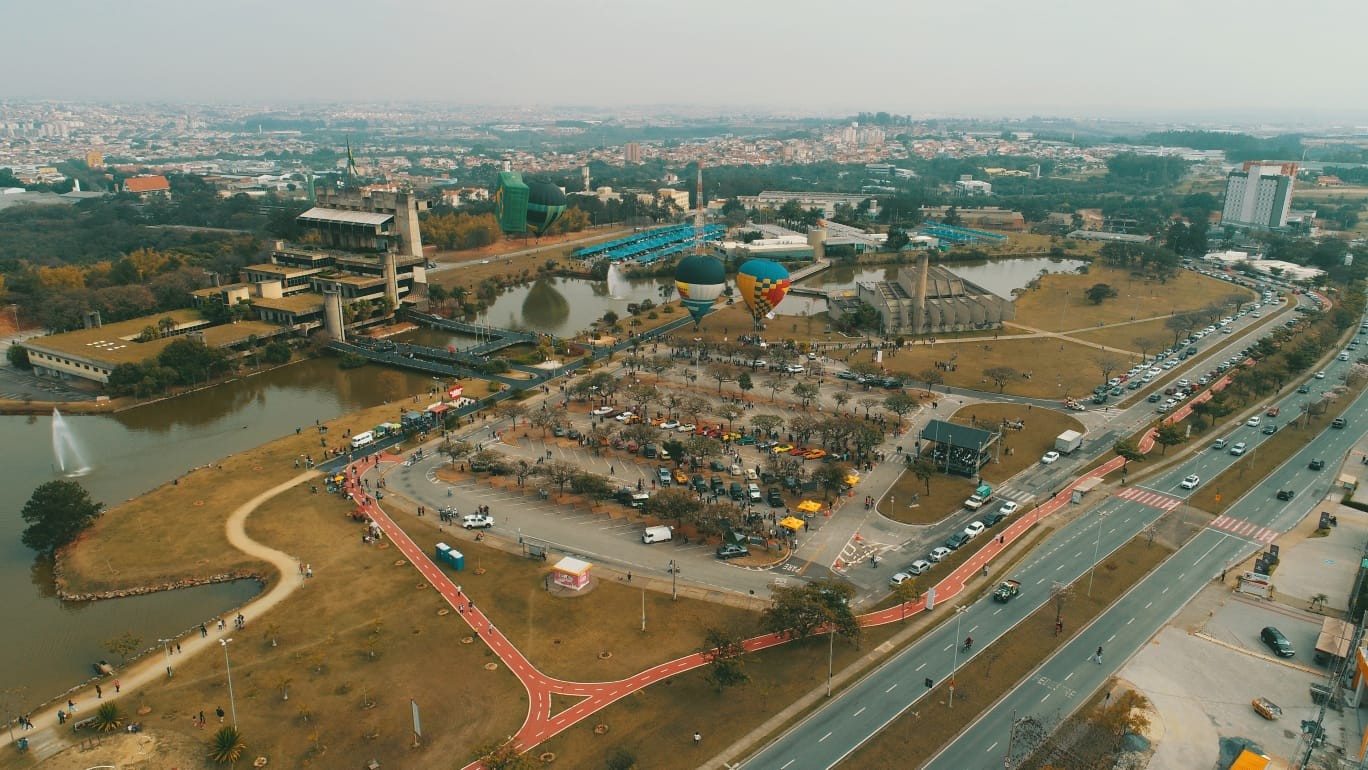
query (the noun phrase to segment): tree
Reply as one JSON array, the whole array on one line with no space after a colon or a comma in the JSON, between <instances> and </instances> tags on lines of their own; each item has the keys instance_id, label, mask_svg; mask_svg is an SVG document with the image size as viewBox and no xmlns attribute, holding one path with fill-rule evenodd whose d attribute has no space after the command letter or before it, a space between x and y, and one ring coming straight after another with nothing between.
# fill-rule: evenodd
<instances>
[{"instance_id":1,"label":"tree","mask_svg":"<svg viewBox=\"0 0 1368 770\"><path fill-rule=\"evenodd\" d=\"M710 666L710 670L706 677L720 694L727 687L744 684L751 679L743 667L746 650L740 636L723 629L711 627L706 629L704 645L700 652Z\"/></svg>"},{"instance_id":2,"label":"tree","mask_svg":"<svg viewBox=\"0 0 1368 770\"><path fill-rule=\"evenodd\" d=\"M840 492L850 471L849 466L841 463L829 463L820 465L812 474L812 479L818 483L824 490L829 498L830 494Z\"/></svg>"},{"instance_id":3,"label":"tree","mask_svg":"<svg viewBox=\"0 0 1368 770\"><path fill-rule=\"evenodd\" d=\"M288 688L293 684L293 678L283 674L277 677L273 686L281 693L282 701L289 701Z\"/></svg>"},{"instance_id":4,"label":"tree","mask_svg":"<svg viewBox=\"0 0 1368 770\"><path fill-rule=\"evenodd\" d=\"M929 455L917 455L910 465L909 469L917 479L924 483L927 495L931 494L930 483L932 478L938 471L933 458Z\"/></svg>"},{"instance_id":5,"label":"tree","mask_svg":"<svg viewBox=\"0 0 1368 770\"><path fill-rule=\"evenodd\" d=\"M287 363L292 358L292 350L288 344L280 340L276 340L269 343L263 348L262 357L267 363L275 365Z\"/></svg>"},{"instance_id":6,"label":"tree","mask_svg":"<svg viewBox=\"0 0 1368 770\"><path fill-rule=\"evenodd\" d=\"M122 726L124 720L117 703L109 701L100 703L95 715L95 727L99 732L108 733L119 730Z\"/></svg>"},{"instance_id":7,"label":"tree","mask_svg":"<svg viewBox=\"0 0 1368 770\"><path fill-rule=\"evenodd\" d=\"M691 491L686 488L677 486L659 490L646 501L643 506L643 513L662 519L673 519L677 526L682 526L686 519L691 519L702 509L702 505Z\"/></svg>"},{"instance_id":8,"label":"tree","mask_svg":"<svg viewBox=\"0 0 1368 770\"><path fill-rule=\"evenodd\" d=\"M795 586L777 586L772 589L772 605L762 613L762 627L769 632L783 634L792 638L803 639L830 629L852 641L858 641L862 629L848 601L855 592L850 584L831 579L823 579Z\"/></svg>"},{"instance_id":9,"label":"tree","mask_svg":"<svg viewBox=\"0 0 1368 770\"><path fill-rule=\"evenodd\" d=\"M767 436L777 431L783 426L785 421L782 416L771 414L756 414L751 417L750 424Z\"/></svg>"},{"instance_id":10,"label":"tree","mask_svg":"<svg viewBox=\"0 0 1368 770\"><path fill-rule=\"evenodd\" d=\"M1115 442L1113 450L1117 455L1123 458L1123 473L1129 462L1142 460L1144 456L1140 451L1135 442L1127 439L1123 439Z\"/></svg>"},{"instance_id":11,"label":"tree","mask_svg":"<svg viewBox=\"0 0 1368 770\"><path fill-rule=\"evenodd\" d=\"M1329 598L1328 594L1324 593L1317 593L1310 598L1310 609L1313 611L1319 611L1323 610L1325 604Z\"/></svg>"},{"instance_id":12,"label":"tree","mask_svg":"<svg viewBox=\"0 0 1368 770\"><path fill-rule=\"evenodd\" d=\"M1095 305L1100 305L1104 300L1118 296L1118 292L1108 284L1102 283L1095 284L1086 291L1085 295L1090 302Z\"/></svg>"},{"instance_id":13,"label":"tree","mask_svg":"<svg viewBox=\"0 0 1368 770\"><path fill-rule=\"evenodd\" d=\"M721 393L723 384L737 379L739 375L737 368L731 365L722 363L715 363L707 366L707 373L710 378L716 380L718 384L718 392Z\"/></svg>"},{"instance_id":14,"label":"tree","mask_svg":"<svg viewBox=\"0 0 1368 770\"><path fill-rule=\"evenodd\" d=\"M438 447L441 453L449 458L451 466L454 467L457 461L468 456L474 452L474 447L469 443L448 438Z\"/></svg>"},{"instance_id":15,"label":"tree","mask_svg":"<svg viewBox=\"0 0 1368 770\"><path fill-rule=\"evenodd\" d=\"M557 460L544 464L544 472L553 484L557 484L558 490L562 493L580 471L579 466L563 461Z\"/></svg>"},{"instance_id":16,"label":"tree","mask_svg":"<svg viewBox=\"0 0 1368 770\"><path fill-rule=\"evenodd\" d=\"M1135 337L1131 342L1142 352L1142 359L1147 359L1149 350L1160 347L1160 343L1152 338L1148 337Z\"/></svg>"},{"instance_id":17,"label":"tree","mask_svg":"<svg viewBox=\"0 0 1368 770\"><path fill-rule=\"evenodd\" d=\"M106 640L102 644L103 649L114 655L118 655L122 663L126 663L128 655L138 650L142 642L141 638L129 632Z\"/></svg>"},{"instance_id":18,"label":"tree","mask_svg":"<svg viewBox=\"0 0 1368 770\"><path fill-rule=\"evenodd\" d=\"M744 409L741 405L733 403L724 403L715 408L715 414L727 421L728 431L730 432L733 426L734 421L744 413Z\"/></svg>"},{"instance_id":19,"label":"tree","mask_svg":"<svg viewBox=\"0 0 1368 770\"><path fill-rule=\"evenodd\" d=\"M832 395L832 400L836 403L838 411L844 408L845 404L849 402L852 397L848 392L842 390L840 391L835 391Z\"/></svg>"},{"instance_id":20,"label":"tree","mask_svg":"<svg viewBox=\"0 0 1368 770\"><path fill-rule=\"evenodd\" d=\"M918 380L924 383L927 396L931 395L935 386L944 383L944 377L942 372L935 368L927 368L920 371L917 376Z\"/></svg>"},{"instance_id":21,"label":"tree","mask_svg":"<svg viewBox=\"0 0 1368 770\"><path fill-rule=\"evenodd\" d=\"M900 608L900 618L905 618L905 609L907 604L916 602L921 597L923 593L914 578L909 578L894 586L893 593L899 602Z\"/></svg>"},{"instance_id":22,"label":"tree","mask_svg":"<svg viewBox=\"0 0 1368 770\"><path fill-rule=\"evenodd\" d=\"M1177 445L1183 443L1187 438L1185 429L1181 427L1176 423L1167 423L1160 426L1156 432L1155 437L1155 441L1162 446L1161 455L1166 453L1168 446Z\"/></svg>"},{"instance_id":23,"label":"tree","mask_svg":"<svg viewBox=\"0 0 1368 770\"><path fill-rule=\"evenodd\" d=\"M545 438L549 429L561 426L561 417L555 410L544 408L533 412L529 418L530 423L535 427L540 428L542 432L542 437Z\"/></svg>"},{"instance_id":24,"label":"tree","mask_svg":"<svg viewBox=\"0 0 1368 770\"><path fill-rule=\"evenodd\" d=\"M918 408L918 402L904 393L896 393L884 399L884 408L897 416L900 420L910 413Z\"/></svg>"},{"instance_id":25,"label":"tree","mask_svg":"<svg viewBox=\"0 0 1368 770\"><path fill-rule=\"evenodd\" d=\"M664 450L668 452L676 468L680 467L685 458L686 448L685 444L680 440L676 438L670 438L660 444Z\"/></svg>"},{"instance_id":26,"label":"tree","mask_svg":"<svg viewBox=\"0 0 1368 770\"><path fill-rule=\"evenodd\" d=\"M1113 355L1104 352L1092 357L1093 362L1097 365L1103 382L1108 382L1111 378L1113 373L1119 369L1125 363L1121 359Z\"/></svg>"},{"instance_id":27,"label":"tree","mask_svg":"<svg viewBox=\"0 0 1368 770\"><path fill-rule=\"evenodd\" d=\"M984 376L998 386L1000 393L1004 392L1006 384L1016 379L1020 375L1014 368L1003 366L987 368L983 372Z\"/></svg>"},{"instance_id":28,"label":"tree","mask_svg":"<svg viewBox=\"0 0 1368 770\"><path fill-rule=\"evenodd\" d=\"M742 372L737 378L737 387L744 395L755 387L753 380L748 373Z\"/></svg>"},{"instance_id":29,"label":"tree","mask_svg":"<svg viewBox=\"0 0 1368 770\"><path fill-rule=\"evenodd\" d=\"M241 758L247 747L241 734L235 726L227 725L218 730L211 739L208 758L217 764L234 764Z\"/></svg>"},{"instance_id":30,"label":"tree","mask_svg":"<svg viewBox=\"0 0 1368 770\"><path fill-rule=\"evenodd\" d=\"M872 408L880 404L880 399L870 396L859 398L857 402L859 406L864 408L866 420L868 419Z\"/></svg>"},{"instance_id":31,"label":"tree","mask_svg":"<svg viewBox=\"0 0 1368 770\"><path fill-rule=\"evenodd\" d=\"M470 755L472 761L480 763L487 770L533 770L538 764L534 758L520 751L516 741L510 740L502 743L492 742L476 747Z\"/></svg>"},{"instance_id":32,"label":"tree","mask_svg":"<svg viewBox=\"0 0 1368 770\"><path fill-rule=\"evenodd\" d=\"M103 507L101 503L93 501L86 490L77 482L65 480L45 482L35 490L21 511L21 516L28 525L20 538L24 545L45 555L51 555L59 548L71 542L98 517Z\"/></svg>"},{"instance_id":33,"label":"tree","mask_svg":"<svg viewBox=\"0 0 1368 770\"><path fill-rule=\"evenodd\" d=\"M793 386L792 391L795 396L800 399L803 408L807 409L819 393L818 386L804 382L799 382Z\"/></svg>"}]
</instances>

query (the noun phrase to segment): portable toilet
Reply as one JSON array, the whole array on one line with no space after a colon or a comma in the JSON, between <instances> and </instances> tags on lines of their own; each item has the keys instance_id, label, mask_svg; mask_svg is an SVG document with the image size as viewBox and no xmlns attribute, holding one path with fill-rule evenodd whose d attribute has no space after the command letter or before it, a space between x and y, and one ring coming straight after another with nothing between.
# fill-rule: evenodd
<instances>
[{"instance_id":1,"label":"portable toilet","mask_svg":"<svg viewBox=\"0 0 1368 770\"><path fill-rule=\"evenodd\" d=\"M435 557L440 562L446 562L449 558L448 554L451 550L450 546L442 542L438 542L435 547Z\"/></svg>"},{"instance_id":2,"label":"portable toilet","mask_svg":"<svg viewBox=\"0 0 1368 770\"><path fill-rule=\"evenodd\" d=\"M452 549L448 549L445 558L450 566L457 570L464 570L464 557L462 552Z\"/></svg>"}]
</instances>

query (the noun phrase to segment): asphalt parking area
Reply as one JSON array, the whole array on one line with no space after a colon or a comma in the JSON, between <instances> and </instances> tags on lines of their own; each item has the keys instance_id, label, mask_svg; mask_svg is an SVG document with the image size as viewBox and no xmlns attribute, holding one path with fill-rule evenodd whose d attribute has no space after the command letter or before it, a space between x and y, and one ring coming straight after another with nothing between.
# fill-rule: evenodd
<instances>
[{"instance_id":1,"label":"asphalt parking area","mask_svg":"<svg viewBox=\"0 0 1368 770\"><path fill-rule=\"evenodd\" d=\"M1269 755L1286 761L1296 750L1300 720L1314 718L1320 709L1310 699L1310 684L1324 681L1323 668L1312 663L1318 620L1278 605L1252 602L1232 597L1228 589L1214 584L1196 603L1212 607L1212 613L1196 633L1172 624L1164 629L1117 673L1120 678L1131 683L1151 701L1157 716L1151 734L1156 744L1150 767L1216 767L1221 739L1244 738L1258 742ZM1295 658L1278 660L1259 640L1260 629L1271 624L1285 633L1296 649ZM1283 716L1277 721L1266 720L1253 711L1250 701L1259 697L1268 698L1283 709ZM1341 734L1336 712L1328 712L1326 728L1332 742Z\"/></svg>"}]
</instances>

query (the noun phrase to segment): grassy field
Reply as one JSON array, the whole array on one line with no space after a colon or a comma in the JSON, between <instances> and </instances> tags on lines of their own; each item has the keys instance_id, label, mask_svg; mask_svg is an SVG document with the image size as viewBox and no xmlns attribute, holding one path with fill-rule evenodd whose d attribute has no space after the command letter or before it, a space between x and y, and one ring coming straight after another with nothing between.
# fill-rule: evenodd
<instances>
[{"instance_id":1,"label":"grassy field","mask_svg":"<svg viewBox=\"0 0 1368 770\"><path fill-rule=\"evenodd\" d=\"M125 504L114 506L80 537L75 546L64 550L57 567L62 588L69 593L90 593L170 583L184 578L202 578L232 572L260 573L266 567L228 546L223 524L232 510L245 500L301 472L294 464L308 454L320 460L319 432L310 428L297 435L290 435L191 472ZM382 421L397 421L400 407L393 404L373 407L325 423L330 448L344 444L344 432L367 430ZM463 381L468 391L483 392L482 381Z\"/></svg>"},{"instance_id":2,"label":"grassy field","mask_svg":"<svg viewBox=\"0 0 1368 770\"><path fill-rule=\"evenodd\" d=\"M1167 318L1106 326L1100 329L1083 331L1070 335L1078 339L1103 345L1110 349L1120 350L1151 356L1174 342L1174 333L1165 326ZM1142 351L1140 345L1134 341L1138 338L1151 340L1155 343Z\"/></svg>"},{"instance_id":3,"label":"grassy field","mask_svg":"<svg viewBox=\"0 0 1368 770\"><path fill-rule=\"evenodd\" d=\"M976 714L987 708L1056 650L1171 552L1161 546L1135 539L1102 561L1096 572L1090 596L1077 589L1064 605L1065 634L1054 636L1055 606L1051 601L1002 637L961 666L956 674L955 707L949 707L947 677L942 671L940 682L916 707L894 721L846 760L844 766L855 768L917 767L957 735Z\"/></svg>"},{"instance_id":4,"label":"grassy field","mask_svg":"<svg viewBox=\"0 0 1368 770\"><path fill-rule=\"evenodd\" d=\"M1346 202L1360 200L1368 197L1368 186L1342 186L1334 187L1296 189L1293 196L1294 205L1300 205L1300 201L1309 201L1324 202L1342 199Z\"/></svg>"},{"instance_id":5,"label":"grassy field","mask_svg":"<svg viewBox=\"0 0 1368 770\"><path fill-rule=\"evenodd\" d=\"M1043 453L1053 448L1055 437L1065 430L1084 430L1081 423L1065 413L1049 409L1033 410L1024 405L1001 403L997 404L978 404L962 408L950 418L953 422L970 425L975 417L982 423L994 425L1006 420L1022 420L1026 424L1022 431L1004 430L1002 453L998 462L990 462L983 470L983 478L991 484L998 485L1024 469L1035 465ZM903 472L878 507L881 513L904 523L921 524L933 523L960 509L963 502L972 492L975 485L971 479L950 475L939 475L931 480L931 494L927 494L925 484L909 472ZM910 508L907 504L915 493L920 496L920 507Z\"/></svg>"},{"instance_id":6,"label":"grassy field","mask_svg":"<svg viewBox=\"0 0 1368 770\"><path fill-rule=\"evenodd\" d=\"M1085 274L1050 274L1041 279L1040 288L1022 295L1016 299L1016 322L1022 325L1049 331L1080 330L1107 324L1165 315L1180 311L1198 309L1238 292L1253 298L1254 292L1190 271L1180 271L1166 283L1134 277L1129 271L1095 265ZM1084 296L1089 287L1099 283L1109 284L1120 296L1094 305Z\"/></svg>"},{"instance_id":7,"label":"grassy field","mask_svg":"<svg viewBox=\"0 0 1368 770\"><path fill-rule=\"evenodd\" d=\"M1039 337L1020 339L978 340L958 342L946 342L938 338L936 345L921 344L884 355L883 366L906 377L910 387L922 387L917 375L924 370L933 369L936 362L954 362L955 371L940 371L947 385L991 392L998 390L996 384L986 379L983 372L993 367L1010 367L1022 375L1006 383L1004 392L1016 395L1062 400L1066 395L1079 396L1089 394L1099 381L1100 369L1094 360L1107 356L1117 356L1092 347L1054 338ZM850 361L872 361L875 353L869 349L845 354Z\"/></svg>"}]
</instances>

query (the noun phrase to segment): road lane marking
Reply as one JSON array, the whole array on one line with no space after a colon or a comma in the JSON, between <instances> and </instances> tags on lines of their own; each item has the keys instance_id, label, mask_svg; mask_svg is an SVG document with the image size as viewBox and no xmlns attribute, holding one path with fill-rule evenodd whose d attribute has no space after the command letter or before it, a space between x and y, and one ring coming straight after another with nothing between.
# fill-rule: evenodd
<instances>
[{"instance_id":1,"label":"road lane marking","mask_svg":"<svg viewBox=\"0 0 1368 770\"><path fill-rule=\"evenodd\" d=\"M1067 682L1074 674L1073 672L1072 672L1067 675L1063 681Z\"/></svg>"},{"instance_id":2,"label":"road lane marking","mask_svg":"<svg viewBox=\"0 0 1368 770\"><path fill-rule=\"evenodd\" d=\"M1133 623L1135 619L1136 618L1132 617L1126 622L1126 625L1129 625Z\"/></svg>"},{"instance_id":3,"label":"road lane marking","mask_svg":"<svg viewBox=\"0 0 1368 770\"><path fill-rule=\"evenodd\" d=\"M857 717L865 711L867 707L862 707L851 716L853 717Z\"/></svg>"},{"instance_id":4,"label":"road lane marking","mask_svg":"<svg viewBox=\"0 0 1368 770\"><path fill-rule=\"evenodd\" d=\"M988 752L992 752L998 744L996 741L988 747L985 751Z\"/></svg>"},{"instance_id":5,"label":"road lane marking","mask_svg":"<svg viewBox=\"0 0 1368 770\"><path fill-rule=\"evenodd\" d=\"M895 682L894 684L885 690L885 693L889 693L899 685Z\"/></svg>"},{"instance_id":6,"label":"road lane marking","mask_svg":"<svg viewBox=\"0 0 1368 770\"><path fill-rule=\"evenodd\" d=\"M796 758L790 760L790 761L781 766L781 770L785 770L793 764L796 760Z\"/></svg>"},{"instance_id":7,"label":"road lane marking","mask_svg":"<svg viewBox=\"0 0 1368 770\"><path fill-rule=\"evenodd\" d=\"M1048 699L1052 693L1048 693L1042 697L1039 702L1042 703Z\"/></svg>"},{"instance_id":8,"label":"road lane marking","mask_svg":"<svg viewBox=\"0 0 1368 770\"><path fill-rule=\"evenodd\" d=\"M824 742L827 738L831 736L832 732L829 732L820 738L818 742Z\"/></svg>"},{"instance_id":9,"label":"road lane marking","mask_svg":"<svg viewBox=\"0 0 1368 770\"><path fill-rule=\"evenodd\" d=\"M1111 642L1116 638L1116 634L1112 634L1106 641L1106 643L1110 643Z\"/></svg>"},{"instance_id":10,"label":"road lane marking","mask_svg":"<svg viewBox=\"0 0 1368 770\"><path fill-rule=\"evenodd\" d=\"M1145 609L1149 609L1152 606L1153 602L1151 602L1153 601L1149 602L1145 605Z\"/></svg>"},{"instance_id":11,"label":"road lane marking","mask_svg":"<svg viewBox=\"0 0 1368 770\"><path fill-rule=\"evenodd\" d=\"M916 668L915 671L919 671L926 667L927 663L924 662Z\"/></svg>"}]
</instances>

